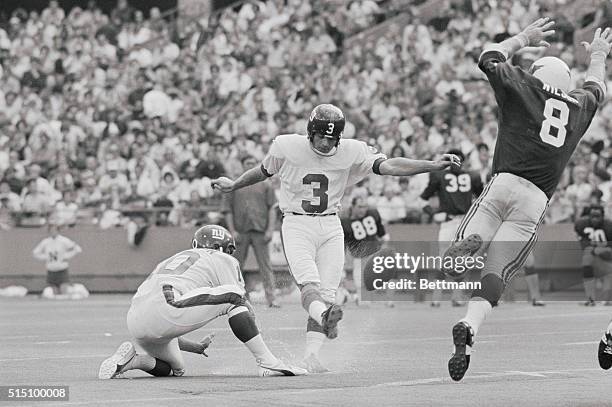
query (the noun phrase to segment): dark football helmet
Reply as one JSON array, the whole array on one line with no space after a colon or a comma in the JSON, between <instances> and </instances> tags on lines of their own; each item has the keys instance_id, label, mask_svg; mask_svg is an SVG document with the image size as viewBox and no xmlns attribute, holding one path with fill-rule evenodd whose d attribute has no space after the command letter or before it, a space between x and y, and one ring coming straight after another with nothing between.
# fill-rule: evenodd
<instances>
[{"instance_id":1,"label":"dark football helmet","mask_svg":"<svg viewBox=\"0 0 612 407\"><path fill-rule=\"evenodd\" d=\"M331 104L320 104L314 108L309 118L307 126L307 133L311 146L316 153L327 156L335 154L341 139L345 125L345 117L341 110L337 107ZM333 138L335 140L335 144L331 151L326 153L318 150L314 147L313 140L315 134L319 134L325 137Z\"/></svg>"},{"instance_id":2,"label":"dark football helmet","mask_svg":"<svg viewBox=\"0 0 612 407\"><path fill-rule=\"evenodd\" d=\"M207 225L198 229L195 233L192 242L192 248L205 248L217 250L231 255L236 249L236 245L234 239L227 229L221 226L215 225Z\"/></svg>"}]
</instances>

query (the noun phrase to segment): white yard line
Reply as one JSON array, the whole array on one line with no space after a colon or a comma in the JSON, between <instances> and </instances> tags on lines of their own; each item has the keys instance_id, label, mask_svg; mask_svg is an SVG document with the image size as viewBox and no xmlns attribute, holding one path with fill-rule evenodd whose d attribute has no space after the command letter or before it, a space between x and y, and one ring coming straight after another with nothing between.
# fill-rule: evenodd
<instances>
[{"instance_id":1,"label":"white yard line","mask_svg":"<svg viewBox=\"0 0 612 407\"><path fill-rule=\"evenodd\" d=\"M433 377L402 381L389 382L366 386L347 386L320 388L296 389L279 389L251 390L241 391L239 397L244 397L244 393L259 392L259 391L273 393L279 395L298 395L303 394L342 391L349 389L370 389L394 387L401 387L423 385L439 383L447 383L451 386L454 382L448 377ZM57 406L61 405L72 406L99 405L102 404L106 405L117 403L143 403L165 401L179 401L215 399L223 398L226 401L231 401L236 399L230 397L231 391L223 391L213 394L206 394L195 396L186 396L166 397L119 399L107 399L102 403L99 401L79 401L48 404ZM576 373L583 372L599 371L601 369L588 368L586 369L573 369L557 370L535 371L516 371L496 372L478 373L471 375L465 377L462 382L470 382L482 379L509 377L525 377L545 378L553 376L564 376Z\"/></svg>"}]
</instances>

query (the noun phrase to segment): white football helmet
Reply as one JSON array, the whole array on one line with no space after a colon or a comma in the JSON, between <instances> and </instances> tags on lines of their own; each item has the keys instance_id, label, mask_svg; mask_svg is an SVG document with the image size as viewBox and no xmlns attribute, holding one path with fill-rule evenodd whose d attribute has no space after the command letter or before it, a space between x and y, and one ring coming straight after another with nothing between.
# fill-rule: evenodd
<instances>
[{"instance_id":1,"label":"white football helmet","mask_svg":"<svg viewBox=\"0 0 612 407\"><path fill-rule=\"evenodd\" d=\"M547 56L534 61L529 70L529 73L543 82L561 90L566 93L570 92L571 76L571 72L567 64L560 59L555 57Z\"/></svg>"}]
</instances>

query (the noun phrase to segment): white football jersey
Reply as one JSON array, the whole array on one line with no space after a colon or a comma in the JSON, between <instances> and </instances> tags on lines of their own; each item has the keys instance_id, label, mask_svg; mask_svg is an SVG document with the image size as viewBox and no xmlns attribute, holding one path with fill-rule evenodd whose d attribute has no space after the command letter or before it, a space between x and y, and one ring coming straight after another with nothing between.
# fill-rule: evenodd
<instances>
[{"instance_id":1,"label":"white football jersey","mask_svg":"<svg viewBox=\"0 0 612 407\"><path fill-rule=\"evenodd\" d=\"M276 136L269 151L262 164L264 169L269 175L278 174L281 181L279 201L279 206L283 213L293 212L303 214L315 213L322 214L337 213L346 187L355 184L372 172L374 162L379 158L386 159L385 155L378 152L364 142L352 139L342 139L336 153L332 156L322 156L313 151L306 136L294 134Z\"/></svg>"},{"instance_id":2,"label":"white football jersey","mask_svg":"<svg viewBox=\"0 0 612 407\"><path fill-rule=\"evenodd\" d=\"M195 289L205 287L217 287L223 285L237 285L244 288L244 281L238 261L230 255L213 249L198 248L183 251L176 254L159 263L155 269L144 282L140 285L134 298L145 295L154 290L160 290L164 284L172 285L181 295Z\"/></svg>"},{"instance_id":3,"label":"white football jersey","mask_svg":"<svg viewBox=\"0 0 612 407\"><path fill-rule=\"evenodd\" d=\"M82 251L81 247L76 243L67 237L58 234L55 238L51 236L44 239L34 248L33 253L34 257L45 262L48 271L59 271L68 269L68 260Z\"/></svg>"}]
</instances>

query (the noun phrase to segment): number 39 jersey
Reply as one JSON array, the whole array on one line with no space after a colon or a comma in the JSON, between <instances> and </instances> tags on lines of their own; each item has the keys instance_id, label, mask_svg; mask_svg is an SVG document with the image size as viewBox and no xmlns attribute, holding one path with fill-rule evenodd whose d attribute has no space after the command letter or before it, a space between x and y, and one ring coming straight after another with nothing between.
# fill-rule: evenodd
<instances>
[{"instance_id":1,"label":"number 39 jersey","mask_svg":"<svg viewBox=\"0 0 612 407\"><path fill-rule=\"evenodd\" d=\"M281 182L279 201L279 207L283 213L318 214L337 213L346 187L360 181L372 171L376 159L386 159L385 155L378 153L364 142L351 139L341 140L336 153L332 156L323 156L316 153L311 149L310 142L306 136L295 134L277 136L274 140L269 151L262 164L262 170L269 176L279 174Z\"/></svg>"},{"instance_id":2,"label":"number 39 jersey","mask_svg":"<svg viewBox=\"0 0 612 407\"><path fill-rule=\"evenodd\" d=\"M460 168L458 171L440 171L430 173L430 179L428 184L421 196L422 199L427 200L438 194L439 202L439 211L447 213L449 215L463 215L467 213L472 203L473 198L481 193L483 189L483 185L479 173L475 172L468 172Z\"/></svg>"},{"instance_id":3,"label":"number 39 jersey","mask_svg":"<svg viewBox=\"0 0 612 407\"><path fill-rule=\"evenodd\" d=\"M500 110L498 119L499 127L493 162L493 173L508 172L535 183L550 199L568 162L578 143L590 125L598 106L605 96L604 91L597 83L586 81L582 87L566 93L547 84L530 74L506 62L506 55L496 50L484 51L480 57L478 66L486 74L493 89Z\"/></svg>"},{"instance_id":4,"label":"number 39 jersey","mask_svg":"<svg viewBox=\"0 0 612 407\"><path fill-rule=\"evenodd\" d=\"M244 288L244 280L237 260L230 255L213 249L198 248L182 251L160 262L155 269L144 282L140 285L134 298L146 295L152 291L159 290L162 285L167 284L172 285L178 292L182 294L198 288L207 287L217 287L223 285L237 285Z\"/></svg>"}]
</instances>

